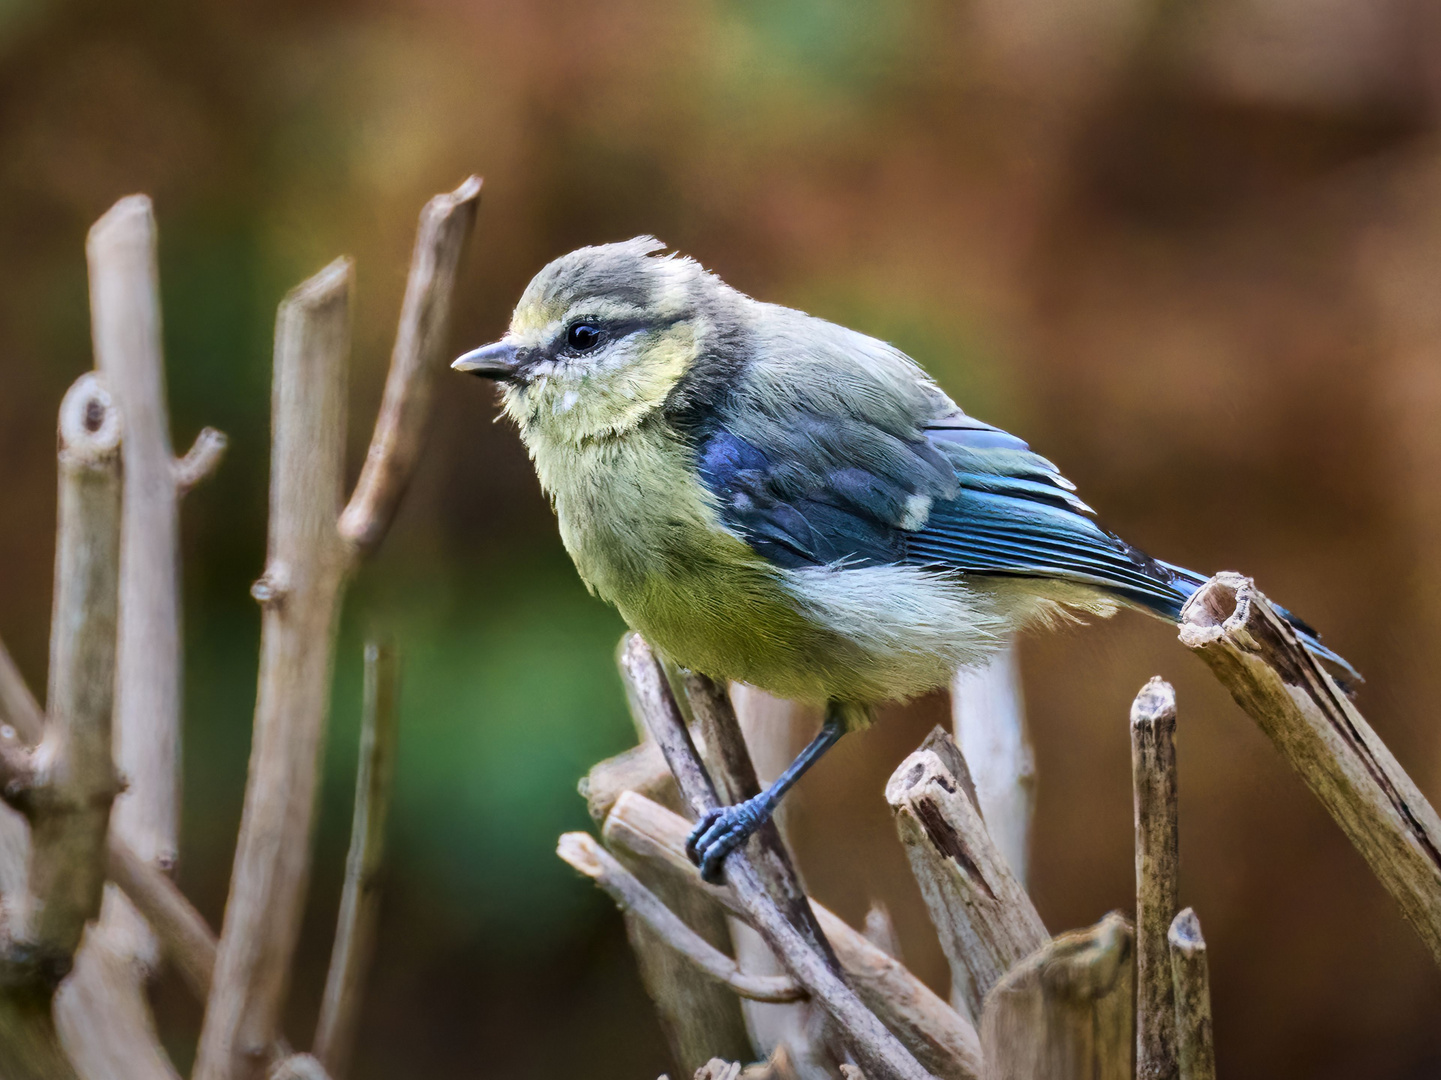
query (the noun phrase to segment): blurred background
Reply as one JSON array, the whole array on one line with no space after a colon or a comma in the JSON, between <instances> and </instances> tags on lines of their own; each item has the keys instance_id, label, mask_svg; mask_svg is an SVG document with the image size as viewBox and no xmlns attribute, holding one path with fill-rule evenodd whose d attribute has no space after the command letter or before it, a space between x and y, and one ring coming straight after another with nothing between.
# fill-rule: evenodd
<instances>
[{"instance_id":1,"label":"blurred background","mask_svg":"<svg viewBox=\"0 0 1441 1080\"><path fill-rule=\"evenodd\" d=\"M206 423L232 437L222 470L184 503L187 714L182 887L219 926L238 823L254 693L259 615L247 588L263 566L272 318L283 291L342 252L359 263L350 444L357 471L383 381L418 211L426 198L477 171L487 186L454 309L455 350L496 338L525 282L545 261L575 246L648 232L693 255L744 291L854 326L906 348L972 413L1018 432L1063 467L1110 526L1155 555L1202 570L1240 569L1313 623L1368 676L1359 705L1434 803L1441 791L1441 8L1427 0L963 0L729 0L678 4L664 0L305 0L2 0L0 41L0 632L36 688L44 685L55 503L54 416L64 388L91 363L83 244L87 227L119 196L143 190L156 200L173 430L180 448ZM654 1077L669 1064L612 906L553 856L556 834L589 824L574 784L592 763L634 741L611 655L623 624L577 582L519 444L484 383L444 379L430 449L387 544L351 590L343 623L317 862L287 1028L308 1045L333 926L349 815L364 634L393 631L405 659L400 769L380 946L355 1076ZM1241 1078L1441 1077L1441 974L1341 833L1209 675L1163 625L1127 614L1110 623L1027 640L1021 656L1040 773L1032 888L1047 925L1059 931L1133 905L1127 703L1149 675L1164 674L1179 692L1183 901L1199 911L1211 949L1217 1051L1223 1075ZM885 777L947 709L941 698L918 702L844 744L802 784L790 822L812 891L856 924L875 895L891 903L908 963L938 988L947 978L881 796ZM183 1068L192 1056L200 1010L173 977L156 989L164 1037Z\"/></svg>"}]
</instances>

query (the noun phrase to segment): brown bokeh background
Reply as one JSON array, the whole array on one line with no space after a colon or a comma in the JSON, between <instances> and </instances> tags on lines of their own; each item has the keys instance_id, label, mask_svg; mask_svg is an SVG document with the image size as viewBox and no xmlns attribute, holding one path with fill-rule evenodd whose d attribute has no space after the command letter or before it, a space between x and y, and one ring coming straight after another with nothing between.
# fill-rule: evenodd
<instances>
[{"instance_id":1,"label":"brown bokeh background","mask_svg":"<svg viewBox=\"0 0 1441 1080\"><path fill-rule=\"evenodd\" d=\"M291 2L11 0L0 12L0 632L36 686L43 686L54 511L53 417L64 387L90 364L83 245L86 227L120 195L148 191L157 204L175 442L210 422L233 436L222 472L186 501L187 754L182 885L218 925L239 816L259 620L246 590L263 562L270 321L283 290L343 251L359 261L351 438L356 466L379 395L418 207L474 170L487 178L480 223L455 306L455 348L495 338L524 282L546 260L577 245L653 232L752 294L801 307L896 342L926 364L969 411L1019 432L1063 467L1113 528L1156 555L1206 571L1235 567L1317 625L1367 676L1361 708L1434 801L1441 790L1441 10L1427 0L1213 0L1187 5L1120 0L731 0ZM333 922L350 796L362 635L375 626L396 633L407 660L393 864L355 1076L654 1077L668 1062L613 910L553 858L554 835L586 823L574 780L631 738L609 653L622 625L576 582L517 441L477 381L445 381L429 455L381 558L357 581L345 617L314 885L287 1028L308 1043ZM1163 673L1179 692L1184 901L1198 908L1211 948L1219 1068L1231 1079L1441 1077L1441 976L1363 863L1270 747L1164 626L1131 615L1024 643L1025 688L1040 761L1032 889L1049 927L1063 930L1132 904L1127 701L1149 675ZM891 902L910 963L939 987L945 972L883 805L883 780L945 709L925 700L842 745L799 790L791 819L805 872L820 897L857 922L873 895ZM182 1066L191 1055L200 1012L170 978L155 991L164 1036Z\"/></svg>"}]
</instances>

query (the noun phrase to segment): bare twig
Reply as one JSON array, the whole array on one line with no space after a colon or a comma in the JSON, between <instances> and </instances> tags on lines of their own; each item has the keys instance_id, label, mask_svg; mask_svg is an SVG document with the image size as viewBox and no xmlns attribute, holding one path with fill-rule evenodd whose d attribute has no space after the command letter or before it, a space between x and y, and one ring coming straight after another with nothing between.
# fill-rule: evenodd
<instances>
[{"instance_id":1,"label":"bare twig","mask_svg":"<svg viewBox=\"0 0 1441 1080\"><path fill-rule=\"evenodd\" d=\"M856 994L931 1073L946 1080L975 1080L981 1073L980 1047L974 1028L900 963L867 940L864 935L812 899L810 903ZM615 850L628 851L663 870L690 889L713 898L742 919L750 919L749 911L731 888L705 884L684 852L689 826L685 819L633 792L619 797L602 830L605 841Z\"/></svg>"},{"instance_id":2,"label":"bare twig","mask_svg":"<svg viewBox=\"0 0 1441 1080\"><path fill-rule=\"evenodd\" d=\"M576 870L590 878L616 902L617 906L644 920L666 944L699 971L747 999L772 1002L786 1002L800 1000L806 994L795 981L785 977L748 975L740 970L735 961L701 938L587 833L574 832L562 835L556 853Z\"/></svg>"},{"instance_id":3,"label":"bare twig","mask_svg":"<svg viewBox=\"0 0 1441 1080\"><path fill-rule=\"evenodd\" d=\"M340 536L361 555L374 551L384 536L420 455L430 408L431 384L447 343L450 302L461 256L475 223L482 183L479 177L471 176L454 192L435 196L423 209L382 404L361 476L339 523Z\"/></svg>"},{"instance_id":4,"label":"bare twig","mask_svg":"<svg viewBox=\"0 0 1441 1080\"><path fill-rule=\"evenodd\" d=\"M1045 927L1025 891L990 838L977 810L937 753L921 749L904 760L887 783L886 797L896 817L897 828L951 967L953 1003L978 1019L986 993L1013 965L1049 940Z\"/></svg>"},{"instance_id":5,"label":"bare twig","mask_svg":"<svg viewBox=\"0 0 1441 1080\"><path fill-rule=\"evenodd\" d=\"M1179 861L1177 803L1177 774L1174 735L1177 715L1174 690L1167 682L1155 677L1144 686L1133 702L1130 717L1135 828L1137 1009L1136 1018L1136 1080L1171 1080L1176 1076L1175 1013L1167 932L1177 908Z\"/></svg>"},{"instance_id":6,"label":"bare twig","mask_svg":"<svg viewBox=\"0 0 1441 1080\"><path fill-rule=\"evenodd\" d=\"M5 646L0 641L0 718L15 728L20 739L27 745L33 745L39 742L44 730L44 716L43 712Z\"/></svg>"},{"instance_id":7,"label":"bare twig","mask_svg":"<svg viewBox=\"0 0 1441 1080\"><path fill-rule=\"evenodd\" d=\"M287 1055L277 1060L271 1067L267 1075L267 1080L331 1080L322 1063L313 1055L300 1053Z\"/></svg>"},{"instance_id":8,"label":"bare twig","mask_svg":"<svg viewBox=\"0 0 1441 1080\"><path fill-rule=\"evenodd\" d=\"M192 445L185 455L173 463L172 473L177 495L183 496L208 477L218 466L228 446L227 436L216 428L205 427L197 435Z\"/></svg>"},{"instance_id":9,"label":"bare twig","mask_svg":"<svg viewBox=\"0 0 1441 1080\"><path fill-rule=\"evenodd\" d=\"M748 916L799 983L835 1018L852 1052L876 1080L892 1078L923 1078L928 1075L909 1053L861 1002L836 974L824 956L817 951L771 899L746 850L736 850L726 861L725 876ZM633 634L622 660L637 682L646 681L653 685L647 693L645 714L653 734L696 816L719 806L715 790L702 765L662 670L643 640Z\"/></svg>"},{"instance_id":10,"label":"bare twig","mask_svg":"<svg viewBox=\"0 0 1441 1080\"><path fill-rule=\"evenodd\" d=\"M867 912L863 925L863 933L865 938L886 954L897 960L901 959L901 951L899 937L888 906L881 900L873 900Z\"/></svg>"},{"instance_id":11,"label":"bare twig","mask_svg":"<svg viewBox=\"0 0 1441 1080\"><path fill-rule=\"evenodd\" d=\"M167 1056L158 1037L145 990L146 972L114 934L106 933L102 923L89 927L74 969L58 990L54 1005L54 1018L64 1049L83 1080L179 1080L179 1074Z\"/></svg>"},{"instance_id":12,"label":"bare twig","mask_svg":"<svg viewBox=\"0 0 1441 1080\"><path fill-rule=\"evenodd\" d=\"M981 1031L986 1080L1130 1080L1134 1016L1131 924L1115 912L1090 929L1060 935L1007 973L986 998Z\"/></svg>"},{"instance_id":13,"label":"bare twig","mask_svg":"<svg viewBox=\"0 0 1441 1080\"><path fill-rule=\"evenodd\" d=\"M1192 909L1186 908L1175 917L1169 930L1170 964L1174 987L1176 1042L1180 1080L1215 1080L1215 1069L1207 953L1199 922Z\"/></svg>"},{"instance_id":14,"label":"bare twig","mask_svg":"<svg viewBox=\"0 0 1441 1080\"><path fill-rule=\"evenodd\" d=\"M309 867L311 826L333 657L335 621L347 559L334 525L342 491L351 265L342 258L294 290L281 305L276 328L269 547L265 572L251 591L262 604L261 663L249 777L229 896L194 1073L196 1080L243 1080L260 1075L277 1032L299 926Z\"/></svg>"},{"instance_id":15,"label":"bare twig","mask_svg":"<svg viewBox=\"0 0 1441 1080\"><path fill-rule=\"evenodd\" d=\"M1036 777L1034 757L1026 722L1016 646L1014 640L982 668L961 668L954 676L951 689L955 739L969 767L975 786L977 804L993 842L1023 887L1028 877L1030 824L1034 805Z\"/></svg>"},{"instance_id":16,"label":"bare twig","mask_svg":"<svg viewBox=\"0 0 1441 1080\"><path fill-rule=\"evenodd\" d=\"M690 1075L716 1055L732 1058L748 1058L754 1048L743 1008L748 1004L686 962L651 925L634 913L622 911L627 933L643 984L656 1007L658 1019L681 1075ZM634 723L643 740L640 746L596 766L581 784L598 825L623 790L639 790L678 810L684 802L660 750L647 730L642 705L643 689L632 684L623 661L626 643L623 637L616 656ZM690 891L620 850L615 854L687 927L708 943L718 947L727 941L727 916L714 900Z\"/></svg>"},{"instance_id":17,"label":"bare twig","mask_svg":"<svg viewBox=\"0 0 1441 1080\"><path fill-rule=\"evenodd\" d=\"M1441 819L1362 716L1249 579L1226 572L1213 578L1190 599L1182 613L1180 641L1199 653L1328 810L1396 901L1437 960L1441 964Z\"/></svg>"},{"instance_id":18,"label":"bare twig","mask_svg":"<svg viewBox=\"0 0 1441 1080\"><path fill-rule=\"evenodd\" d=\"M345 1075L358 1026L364 983L371 961L378 918L385 831L394 777L398 703L398 661L393 646L369 643L365 646L365 681L359 764L349 853L332 957L315 1036L314 1055L334 1078Z\"/></svg>"},{"instance_id":19,"label":"bare twig","mask_svg":"<svg viewBox=\"0 0 1441 1080\"><path fill-rule=\"evenodd\" d=\"M118 785L111 754L111 717L114 698L121 519L121 420L118 408L99 378L88 373L73 385L61 404L59 426L59 506L50 659L49 720L30 759L30 775L6 784L6 797L23 807L32 829L27 893L17 905L4 958L0 995L0 1074L10 1078L73 1077L72 1067L60 1050L51 1014L51 998L61 979L69 972L86 923L98 916L105 874L104 852L111 807ZM4 756L7 767L23 766L19 747Z\"/></svg>"},{"instance_id":20,"label":"bare twig","mask_svg":"<svg viewBox=\"0 0 1441 1080\"><path fill-rule=\"evenodd\" d=\"M156 934L162 954L176 968L201 1003L208 999L214 971L217 941L213 931L172 880L153 864L143 859L112 832L108 846L108 876L128 897Z\"/></svg>"}]
</instances>

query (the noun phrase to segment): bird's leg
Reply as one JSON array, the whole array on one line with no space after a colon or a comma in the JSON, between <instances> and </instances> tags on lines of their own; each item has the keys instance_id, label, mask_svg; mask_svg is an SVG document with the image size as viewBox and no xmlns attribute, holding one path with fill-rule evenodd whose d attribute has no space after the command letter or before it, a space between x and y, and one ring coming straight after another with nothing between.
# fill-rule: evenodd
<instances>
[{"instance_id":1,"label":"bird's leg","mask_svg":"<svg viewBox=\"0 0 1441 1080\"><path fill-rule=\"evenodd\" d=\"M690 834L686 847L689 857L699 868L703 879L713 884L720 884L722 865L727 855L741 845L770 818L785 793L846 732L846 723L835 704L829 706L821 730L798 756L765 791L736 805L714 809L704 815Z\"/></svg>"}]
</instances>

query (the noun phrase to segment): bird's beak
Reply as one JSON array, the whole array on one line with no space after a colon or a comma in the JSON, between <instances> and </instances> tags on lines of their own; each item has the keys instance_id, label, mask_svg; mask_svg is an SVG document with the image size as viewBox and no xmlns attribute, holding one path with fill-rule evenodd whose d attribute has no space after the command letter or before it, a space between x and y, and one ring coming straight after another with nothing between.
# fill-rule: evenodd
<instances>
[{"instance_id":1,"label":"bird's beak","mask_svg":"<svg viewBox=\"0 0 1441 1080\"><path fill-rule=\"evenodd\" d=\"M515 376L519 370L518 351L516 346L506 341L501 340L466 353L451 363L451 367L455 370L499 381L505 381Z\"/></svg>"}]
</instances>

